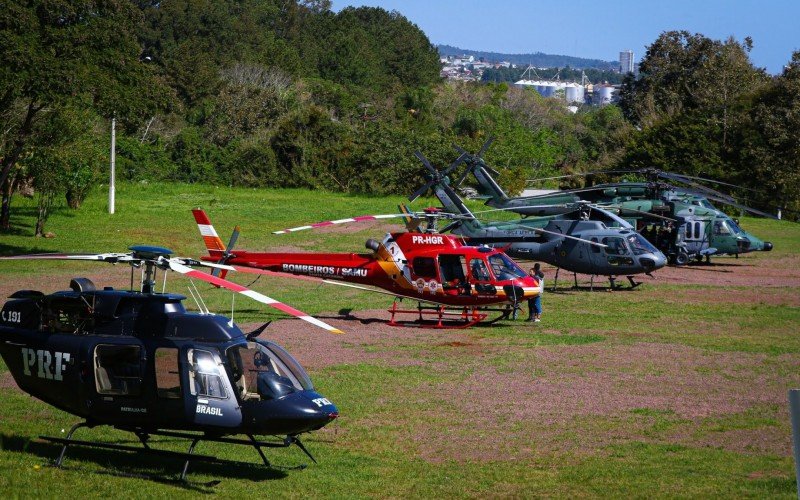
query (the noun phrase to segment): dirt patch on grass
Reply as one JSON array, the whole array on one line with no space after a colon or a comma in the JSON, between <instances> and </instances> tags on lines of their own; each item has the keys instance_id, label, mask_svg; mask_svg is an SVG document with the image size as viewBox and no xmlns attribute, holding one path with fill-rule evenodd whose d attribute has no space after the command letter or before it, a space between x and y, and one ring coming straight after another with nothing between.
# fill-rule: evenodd
<instances>
[{"instance_id":1,"label":"dirt patch on grass","mask_svg":"<svg viewBox=\"0 0 800 500\"><path fill-rule=\"evenodd\" d=\"M800 287L800 255L785 255L777 257L769 253L757 252L741 255L738 259L731 257L720 257L713 259L710 264L700 263L679 267L668 266L653 273L654 280L645 275L637 275L635 280L656 286L662 283L684 285L737 286L760 288L769 287ZM573 283L572 273L562 271L559 275L559 286L568 286ZM544 264L548 287L553 284L556 268ZM578 275L579 285L588 288L590 279L588 275ZM595 286L608 286L607 277L595 277ZM617 282L627 286L627 279ZM529 267L526 263L523 268L527 269Z\"/></svg>"},{"instance_id":2,"label":"dirt patch on grass","mask_svg":"<svg viewBox=\"0 0 800 500\"><path fill-rule=\"evenodd\" d=\"M10 372L0 374L0 389L18 389L18 387L12 376Z\"/></svg>"},{"instance_id":3,"label":"dirt patch on grass","mask_svg":"<svg viewBox=\"0 0 800 500\"><path fill-rule=\"evenodd\" d=\"M424 458L433 461L476 456L466 450L477 450L482 460L517 458L528 449L541 453L553 453L605 446L631 440L669 440L668 433L656 429L661 424L693 426L705 419L740 413L755 406L784 404L787 379L776 374L778 365L787 364L800 369L800 362L794 357L736 353L711 353L681 345L643 344L609 346L597 345L540 348L511 365L494 366L490 363L477 363L470 367L461 365L466 376L443 384L425 405L446 411L439 398L446 397L459 402L452 420L467 415L466 422L455 431L443 433L434 428L417 428L417 443ZM759 450L784 455L785 428L765 427L752 432L737 432L731 450ZM704 437L686 442L691 445L729 447L723 435L716 442ZM503 436L504 444L488 445L483 436ZM800 374L792 382L800 382Z\"/></svg>"},{"instance_id":4,"label":"dirt patch on grass","mask_svg":"<svg viewBox=\"0 0 800 500\"><path fill-rule=\"evenodd\" d=\"M800 307L800 289L796 290L776 287L720 288L714 290L689 288L677 290L664 297L664 302L681 304L692 303L696 304L705 302L748 305L770 305Z\"/></svg>"}]
</instances>

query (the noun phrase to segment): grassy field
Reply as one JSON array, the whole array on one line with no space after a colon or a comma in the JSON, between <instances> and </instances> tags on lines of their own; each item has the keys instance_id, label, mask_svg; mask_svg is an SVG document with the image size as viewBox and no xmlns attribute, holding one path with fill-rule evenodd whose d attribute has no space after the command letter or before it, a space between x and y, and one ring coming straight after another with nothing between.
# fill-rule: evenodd
<instances>
[{"instance_id":1,"label":"grassy field","mask_svg":"<svg viewBox=\"0 0 800 500\"><path fill-rule=\"evenodd\" d=\"M700 496L795 497L786 390L800 386L800 225L746 218L742 226L776 245L773 252L717 259L714 266L663 270L637 290L609 293L565 290L546 294L544 321L538 328L520 321L456 332L392 328L371 319L385 316L388 298L351 290L324 289L315 284L280 278L260 279L253 288L324 318L348 332L343 337L320 333L241 299L236 300L236 320L246 330L267 320L278 320L266 333L298 357L308 369L319 391L338 405L340 420L304 440L320 462L299 472L242 465L193 465L190 486L173 482L181 465L177 461L98 450L70 450L63 470L47 466L59 451L36 436L58 435L77 420L18 391L0 361L0 494L4 497L186 497L209 493L233 497L253 494L286 497L473 497L484 496L677 497ZM392 213L403 199L344 196L298 190L251 190L163 184L123 184L117 191L117 214L107 215L105 192L93 193L79 212L58 208L46 225L55 238L33 239L34 202L15 197L14 223L19 233L0 236L0 254L58 251L70 252L123 251L131 244L167 245L180 255L197 257L204 251L189 209L205 207L224 241L236 223L243 229L238 247L250 249L286 248L361 252L366 238L381 236L389 225L368 225L341 230L274 236L269 231L320 220L372 213ZM49 292L65 288L71 276L87 276L104 285L127 286L127 269L82 262L0 262L0 294L28 287ZM197 452L257 465L254 451L225 445L201 444ZM230 313L230 294L200 286L212 310ZM75 436L130 443L130 435L100 428ZM308 462L298 449L273 451L272 462L287 465ZM186 281L171 277L167 288L185 294ZM164 439L158 446L178 450L187 445ZM214 488L201 484L216 479L223 481ZM247 285L251 277L232 278Z\"/></svg>"}]
</instances>

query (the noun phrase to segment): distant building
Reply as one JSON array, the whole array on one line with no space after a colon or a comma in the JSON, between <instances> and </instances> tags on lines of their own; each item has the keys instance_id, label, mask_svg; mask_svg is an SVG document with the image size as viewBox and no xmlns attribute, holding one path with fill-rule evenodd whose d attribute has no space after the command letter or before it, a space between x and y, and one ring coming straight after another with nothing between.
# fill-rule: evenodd
<instances>
[{"instance_id":1,"label":"distant building","mask_svg":"<svg viewBox=\"0 0 800 500\"><path fill-rule=\"evenodd\" d=\"M625 74L634 72L634 53L630 50L622 51L619 53L620 73Z\"/></svg>"}]
</instances>

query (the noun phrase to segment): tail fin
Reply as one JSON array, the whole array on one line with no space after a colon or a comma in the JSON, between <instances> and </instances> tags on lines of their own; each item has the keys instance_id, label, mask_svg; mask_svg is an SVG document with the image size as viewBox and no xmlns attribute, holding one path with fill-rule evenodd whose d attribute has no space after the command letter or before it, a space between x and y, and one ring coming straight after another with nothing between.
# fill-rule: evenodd
<instances>
[{"instance_id":1,"label":"tail fin","mask_svg":"<svg viewBox=\"0 0 800 500\"><path fill-rule=\"evenodd\" d=\"M414 232L418 231L421 221L419 218L415 217L404 203L397 206L400 211L400 213L404 214L403 221L406 227L409 232Z\"/></svg>"},{"instance_id":2,"label":"tail fin","mask_svg":"<svg viewBox=\"0 0 800 500\"><path fill-rule=\"evenodd\" d=\"M206 213L201 209L197 208L192 210L195 219L208 251L211 256L217 256L222 257L226 249L226 248L222 241L219 237Z\"/></svg>"},{"instance_id":3,"label":"tail fin","mask_svg":"<svg viewBox=\"0 0 800 500\"><path fill-rule=\"evenodd\" d=\"M451 213L458 214L473 218L474 216L467 207L466 207L461 199L445 181L441 181L433 185L435 194L446 210Z\"/></svg>"},{"instance_id":4,"label":"tail fin","mask_svg":"<svg viewBox=\"0 0 800 500\"><path fill-rule=\"evenodd\" d=\"M501 206L510 199L507 195L487 170L482 165L478 164L473 168L470 168L480 187L480 191L484 192L491 197L487 205L494 206Z\"/></svg>"}]
</instances>

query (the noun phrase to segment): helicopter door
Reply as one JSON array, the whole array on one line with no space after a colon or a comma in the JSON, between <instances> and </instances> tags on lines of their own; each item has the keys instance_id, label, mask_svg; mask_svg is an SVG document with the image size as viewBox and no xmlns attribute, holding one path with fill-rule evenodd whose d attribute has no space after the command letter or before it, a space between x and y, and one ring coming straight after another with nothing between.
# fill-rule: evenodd
<instances>
[{"instance_id":1,"label":"helicopter door","mask_svg":"<svg viewBox=\"0 0 800 500\"><path fill-rule=\"evenodd\" d=\"M484 261L478 258L474 258L470 260L469 272L470 270L470 282L478 295L495 295L497 291L496 287L491 282L491 278L487 267Z\"/></svg>"},{"instance_id":2,"label":"helicopter door","mask_svg":"<svg viewBox=\"0 0 800 500\"><path fill-rule=\"evenodd\" d=\"M188 389L186 396L187 403L186 407L187 417L196 424L223 427L235 427L241 424L242 419L239 405L226 371L218 354L210 349L192 348L183 348L184 356L187 361L184 380Z\"/></svg>"},{"instance_id":3,"label":"helicopter door","mask_svg":"<svg viewBox=\"0 0 800 500\"><path fill-rule=\"evenodd\" d=\"M705 221L694 221L690 220L685 223L685 241L687 250L690 254L699 253L703 248L707 238L706 231L706 225Z\"/></svg>"}]
</instances>

